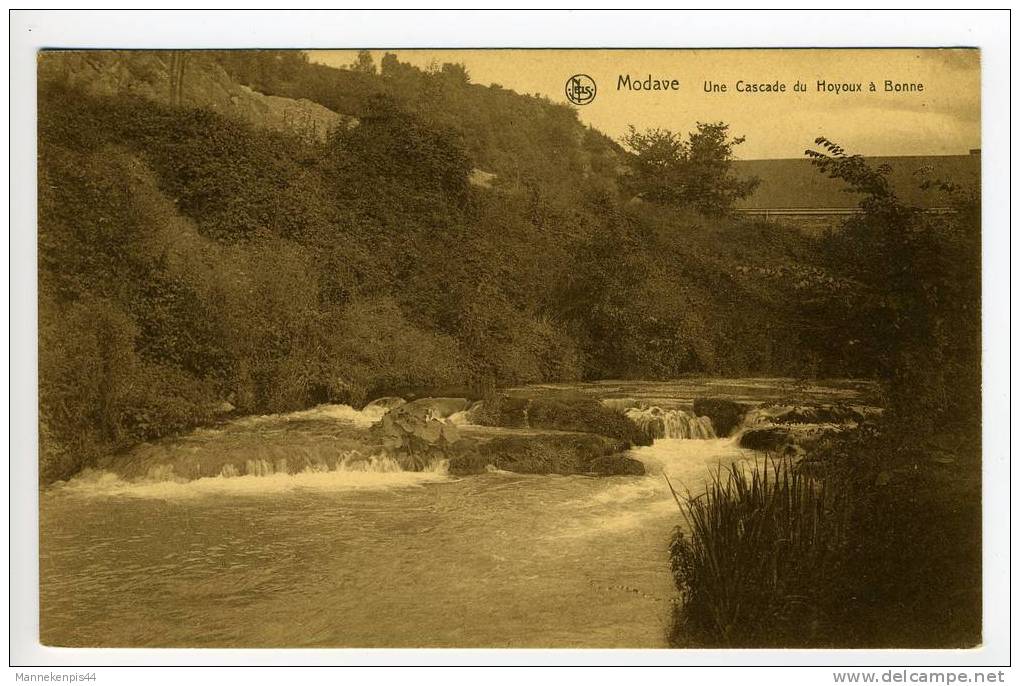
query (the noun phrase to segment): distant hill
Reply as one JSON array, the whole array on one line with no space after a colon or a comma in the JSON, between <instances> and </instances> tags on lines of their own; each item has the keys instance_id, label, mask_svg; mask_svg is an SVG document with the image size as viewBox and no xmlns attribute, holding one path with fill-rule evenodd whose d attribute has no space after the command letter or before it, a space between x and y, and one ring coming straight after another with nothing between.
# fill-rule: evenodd
<instances>
[{"instance_id":1,"label":"distant hill","mask_svg":"<svg viewBox=\"0 0 1020 686\"><path fill-rule=\"evenodd\" d=\"M736 203L737 210L854 208L859 200L855 195L845 192L845 183L826 177L806 158L796 159L742 160L732 163L738 177L758 177L761 182L753 195ZM924 208L942 207L948 204L944 195L933 191L923 191L919 186L924 179L946 180L975 189L980 185L980 154L976 152L969 155L933 156L872 157L866 159L873 167L885 164L891 166L890 178L897 193L908 204Z\"/></svg>"}]
</instances>

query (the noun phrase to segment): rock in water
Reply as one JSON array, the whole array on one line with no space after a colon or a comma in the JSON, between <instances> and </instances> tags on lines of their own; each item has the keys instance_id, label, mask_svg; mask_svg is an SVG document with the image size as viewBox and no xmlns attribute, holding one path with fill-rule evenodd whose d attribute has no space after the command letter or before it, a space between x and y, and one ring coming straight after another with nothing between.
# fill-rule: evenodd
<instances>
[{"instance_id":1,"label":"rock in water","mask_svg":"<svg viewBox=\"0 0 1020 686\"><path fill-rule=\"evenodd\" d=\"M444 418L448 417L456 413L468 409L470 402L465 398L443 397L429 397L411 401L404 406L407 410L416 412L420 410L431 410L434 416Z\"/></svg>"},{"instance_id":2,"label":"rock in water","mask_svg":"<svg viewBox=\"0 0 1020 686\"><path fill-rule=\"evenodd\" d=\"M593 473L604 476L623 475L643 476L646 472L643 463L637 460L621 456L607 456L595 458L590 464L590 468Z\"/></svg>"},{"instance_id":3,"label":"rock in water","mask_svg":"<svg viewBox=\"0 0 1020 686\"><path fill-rule=\"evenodd\" d=\"M389 451L397 455L406 468L417 471L426 468L434 458L446 456L448 449L454 446L460 439L460 433L456 426L437 415L431 406L421 403L408 403L394 408L385 414L372 430L380 437L385 448Z\"/></svg>"},{"instance_id":4,"label":"rock in water","mask_svg":"<svg viewBox=\"0 0 1020 686\"><path fill-rule=\"evenodd\" d=\"M740 425L747 411L745 406L730 400L714 398L696 398L693 404L693 410L696 416L707 416L711 420L716 436L721 437L728 437L736 427Z\"/></svg>"},{"instance_id":5,"label":"rock in water","mask_svg":"<svg viewBox=\"0 0 1020 686\"><path fill-rule=\"evenodd\" d=\"M394 396L385 396L374 400L365 405L362 411L377 408L381 408L387 411L405 404L407 401L402 398Z\"/></svg>"},{"instance_id":6,"label":"rock in water","mask_svg":"<svg viewBox=\"0 0 1020 686\"><path fill-rule=\"evenodd\" d=\"M779 427L768 427L764 428L749 428L741 435L739 444L741 448L763 451L776 451L791 442L791 434L788 429Z\"/></svg>"}]
</instances>

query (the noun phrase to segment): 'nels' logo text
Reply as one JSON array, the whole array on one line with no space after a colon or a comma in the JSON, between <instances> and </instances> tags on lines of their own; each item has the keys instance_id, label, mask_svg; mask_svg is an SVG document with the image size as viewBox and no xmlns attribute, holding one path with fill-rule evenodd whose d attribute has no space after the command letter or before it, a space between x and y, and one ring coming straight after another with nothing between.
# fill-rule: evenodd
<instances>
[{"instance_id":1,"label":"'nels' logo text","mask_svg":"<svg viewBox=\"0 0 1020 686\"><path fill-rule=\"evenodd\" d=\"M593 79L589 76L585 74L576 74L568 79L565 86L565 93L568 100L575 105L585 105L591 103L594 99L596 95L596 85Z\"/></svg>"}]
</instances>

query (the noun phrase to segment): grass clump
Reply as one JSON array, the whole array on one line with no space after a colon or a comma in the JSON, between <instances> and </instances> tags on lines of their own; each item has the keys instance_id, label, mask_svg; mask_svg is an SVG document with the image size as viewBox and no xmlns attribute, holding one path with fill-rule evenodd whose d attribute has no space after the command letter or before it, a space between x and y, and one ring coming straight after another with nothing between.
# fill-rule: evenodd
<instances>
[{"instance_id":1,"label":"grass clump","mask_svg":"<svg viewBox=\"0 0 1020 686\"><path fill-rule=\"evenodd\" d=\"M980 448L966 432L934 434L919 445L913 435L901 441L889 427L871 427L817 443L802 460L767 458L752 464L717 471L703 493L676 497L687 527L677 527L670 549L670 562L682 603L676 608L670 641L675 647L966 648L980 644L982 611Z\"/></svg>"},{"instance_id":2,"label":"grass clump","mask_svg":"<svg viewBox=\"0 0 1020 686\"><path fill-rule=\"evenodd\" d=\"M846 539L844 498L837 491L799 471L791 461L768 459L745 466L734 465L716 472L703 494L681 497L674 492L691 534L676 530L670 550L671 567L683 602L676 614L671 640L675 646L767 647L816 640L825 633L822 596L837 573Z\"/></svg>"}]
</instances>

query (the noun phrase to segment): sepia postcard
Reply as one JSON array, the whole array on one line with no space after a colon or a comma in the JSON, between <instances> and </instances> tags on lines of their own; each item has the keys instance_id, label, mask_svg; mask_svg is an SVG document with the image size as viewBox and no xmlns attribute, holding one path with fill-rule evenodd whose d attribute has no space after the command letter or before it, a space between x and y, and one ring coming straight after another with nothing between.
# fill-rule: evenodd
<instances>
[{"instance_id":1,"label":"sepia postcard","mask_svg":"<svg viewBox=\"0 0 1020 686\"><path fill-rule=\"evenodd\" d=\"M368 49L44 49L37 52L38 640L43 646L67 648L651 648L973 649L982 645L982 51L977 48L646 49L386 48Z\"/></svg>"}]
</instances>

